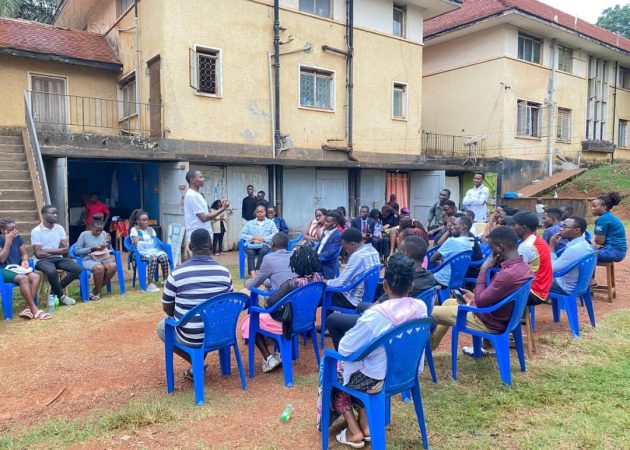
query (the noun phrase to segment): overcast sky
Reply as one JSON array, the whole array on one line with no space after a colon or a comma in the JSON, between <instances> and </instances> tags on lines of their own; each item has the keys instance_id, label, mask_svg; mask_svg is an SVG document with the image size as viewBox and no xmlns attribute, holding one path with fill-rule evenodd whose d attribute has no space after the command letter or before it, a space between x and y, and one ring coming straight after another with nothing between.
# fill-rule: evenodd
<instances>
[{"instance_id":1,"label":"overcast sky","mask_svg":"<svg viewBox=\"0 0 630 450\"><path fill-rule=\"evenodd\" d=\"M544 3L548 4L558 9L592 23L596 22L601 13L604 9L618 4L623 6L629 2L626 0L538 0Z\"/></svg>"}]
</instances>

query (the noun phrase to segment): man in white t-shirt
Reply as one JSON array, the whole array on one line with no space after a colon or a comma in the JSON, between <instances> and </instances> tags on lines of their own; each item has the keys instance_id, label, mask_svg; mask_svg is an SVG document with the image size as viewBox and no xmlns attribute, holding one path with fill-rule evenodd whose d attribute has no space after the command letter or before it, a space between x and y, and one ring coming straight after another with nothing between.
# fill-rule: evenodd
<instances>
[{"instance_id":1,"label":"man in white t-shirt","mask_svg":"<svg viewBox=\"0 0 630 450\"><path fill-rule=\"evenodd\" d=\"M489 198L489 189L483 184L485 176L483 172L475 172L473 180L474 186L466 192L466 194L462 202L464 209L471 210L474 214L475 218L475 222L487 222L487 202Z\"/></svg>"},{"instance_id":2,"label":"man in white t-shirt","mask_svg":"<svg viewBox=\"0 0 630 450\"><path fill-rule=\"evenodd\" d=\"M200 189L204 184L204 178L201 172L191 170L186 173L186 178L189 188L185 194L184 205L185 226L188 236L196 229L201 228L206 229L212 237L212 229L211 220L217 217L227 209L230 205L230 201L225 199L221 200L221 207L215 212L210 212L207 202Z\"/></svg>"},{"instance_id":3,"label":"man in white t-shirt","mask_svg":"<svg viewBox=\"0 0 630 450\"><path fill-rule=\"evenodd\" d=\"M36 262L35 269L44 273L48 280L53 294L57 296L63 305L75 305L76 301L63 293L65 287L80 276L82 269L74 260L64 257L68 253L69 243L64 228L57 224L57 208L52 205L46 205L41 209L42 223L31 230L31 242L34 253L34 258ZM66 276L61 281L56 270L62 270L66 272Z\"/></svg>"}]
</instances>

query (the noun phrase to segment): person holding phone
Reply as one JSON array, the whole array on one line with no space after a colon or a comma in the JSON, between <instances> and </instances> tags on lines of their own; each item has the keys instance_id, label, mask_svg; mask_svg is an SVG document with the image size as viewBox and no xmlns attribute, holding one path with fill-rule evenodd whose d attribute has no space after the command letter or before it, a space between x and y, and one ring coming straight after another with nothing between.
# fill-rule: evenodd
<instances>
[{"instance_id":1,"label":"person holding phone","mask_svg":"<svg viewBox=\"0 0 630 450\"><path fill-rule=\"evenodd\" d=\"M491 306L499 302L515 291L532 277L532 272L528 265L518 253L516 244L517 240L516 232L510 226L500 226L492 231L488 237L488 242L493 254L481 266L474 292L461 289L463 300L467 305L481 308ZM491 313L468 313L466 327L489 333L502 333L507 325L513 310L513 302ZM451 299L446 301L440 306L435 306L432 313L438 324L431 336L431 349L436 349L451 326L455 325L459 305L457 300ZM498 264L502 270L495 275L490 284L486 283L486 271ZM492 351L488 348L483 348L482 353L487 354Z\"/></svg>"}]
</instances>

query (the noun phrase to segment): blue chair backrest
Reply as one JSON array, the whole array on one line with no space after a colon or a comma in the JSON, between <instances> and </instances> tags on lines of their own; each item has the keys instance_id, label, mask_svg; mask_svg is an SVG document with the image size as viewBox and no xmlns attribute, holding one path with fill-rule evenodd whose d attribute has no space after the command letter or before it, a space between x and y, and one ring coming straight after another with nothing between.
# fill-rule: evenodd
<instances>
[{"instance_id":1,"label":"blue chair backrest","mask_svg":"<svg viewBox=\"0 0 630 450\"><path fill-rule=\"evenodd\" d=\"M450 281L449 284L449 288L457 288L463 285L466 272L470 264L472 257L472 251L466 251L458 254L449 259L451 271Z\"/></svg>"},{"instance_id":2,"label":"blue chair backrest","mask_svg":"<svg viewBox=\"0 0 630 450\"><path fill-rule=\"evenodd\" d=\"M484 243L480 242L479 245L484 258L489 257L492 252L489 245L486 243Z\"/></svg>"},{"instance_id":3,"label":"blue chair backrest","mask_svg":"<svg viewBox=\"0 0 630 450\"><path fill-rule=\"evenodd\" d=\"M375 350L382 347L386 351L387 361L387 370L383 390L386 395L394 395L410 388L418 382L418 371L420 359L425 349L429 337L431 326L436 322L431 317L412 320L392 328L359 350L353 355L353 359L358 361L364 358Z\"/></svg>"},{"instance_id":4,"label":"blue chair backrest","mask_svg":"<svg viewBox=\"0 0 630 450\"><path fill-rule=\"evenodd\" d=\"M129 236L128 236L124 238L123 244L125 248L128 252L134 252L135 248L133 244L133 241L131 237Z\"/></svg>"},{"instance_id":5,"label":"blue chair backrest","mask_svg":"<svg viewBox=\"0 0 630 450\"><path fill-rule=\"evenodd\" d=\"M362 298L362 302L374 302L374 300L376 289L380 280L380 275L381 265L379 264L368 270L368 271L364 276L363 282L364 284L364 290Z\"/></svg>"},{"instance_id":6,"label":"blue chair backrest","mask_svg":"<svg viewBox=\"0 0 630 450\"><path fill-rule=\"evenodd\" d=\"M76 259L77 257L77 256L75 252L76 247L76 243L71 246L70 245L69 252L69 256Z\"/></svg>"},{"instance_id":7,"label":"blue chair backrest","mask_svg":"<svg viewBox=\"0 0 630 450\"><path fill-rule=\"evenodd\" d=\"M437 288L433 287L423 291L414 298L422 301L426 304L427 310L427 315L431 316L437 293Z\"/></svg>"},{"instance_id":8,"label":"blue chair backrest","mask_svg":"<svg viewBox=\"0 0 630 450\"><path fill-rule=\"evenodd\" d=\"M204 324L204 342L203 347L206 349L212 349L221 347L235 342L236 338L236 325L240 314L248 304L249 299L245 294L232 292L218 295L196 306L183 316L180 320L180 325L184 325L194 317L199 316Z\"/></svg>"},{"instance_id":9,"label":"blue chair backrest","mask_svg":"<svg viewBox=\"0 0 630 450\"><path fill-rule=\"evenodd\" d=\"M579 274L577 284L576 283L575 295L579 296L584 294L590 287L591 281L596 267L597 261L597 256L595 252L582 258L575 263L574 268L579 268Z\"/></svg>"},{"instance_id":10,"label":"blue chair backrest","mask_svg":"<svg viewBox=\"0 0 630 450\"><path fill-rule=\"evenodd\" d=\"M294 334L299 334L312 328L317 310L326 285L322 282L312 282L301 287L287 294L280 302L284 301L292 305L293 313L293 330Z\"/></svg>"},{"instance_id":11,"label":"blue chair backrest","mask_svg":"<svg viewBox=\"0 0 630 450\"><path fill-rule=\"evenodd\" d=\"M534 278L532 278L519 287L516 291L505 298L512 298L514 303L513 312L506 328L506 332L510 332L517 326L521 326L521 319L526 309L532 283Z\"/></svg>"}]
</instances>

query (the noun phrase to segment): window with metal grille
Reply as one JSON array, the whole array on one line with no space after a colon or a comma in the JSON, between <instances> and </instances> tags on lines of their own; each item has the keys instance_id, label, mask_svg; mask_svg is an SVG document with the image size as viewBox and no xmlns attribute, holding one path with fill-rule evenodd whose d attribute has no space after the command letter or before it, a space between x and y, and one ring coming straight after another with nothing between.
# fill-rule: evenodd
<instances>
[{"instance_id":1,"label":"window with metal grille","mask_svg":"<svg viewBox=\"0 0 630 450\"><path fill-rule=\"evenodd\" d=\"M393 35L400 37L405 37L405 11L404 7L397 6L393 5Z\"/></svg>"},{"instance_id":2,"label":"window with metal grille","mask_svg":"<svg viewBox=\"0 0 630 450\"><path fill-rule=\"evenodd\" d=\"M331 17L331 0L299 0L299 10L309 13L314 14L325 17Z\"/></svg>"},{"instance_id":3,"label":"window with metal grille","mask_svg":"<svg viewBox=\"0 0 630 450\"><path fill-rule=\"evenodd\" d=\"M570 73L572 72L573 50L570 48L559 45L558 48L558 70L565 72Z\"/></svg>"},{"instance_id":4,"label":"window with metal grille","mask_svg":"<svg viewBox=\"0 0 630 450\"><path fill-rule=\"evenodd\" d=\"M116 7L117 17L123 14L129 8L134 4L134 0L117 0L116 3Z\"/></svg>"},{"instance_id":5,"label":"window with metal grille","mask_svg":"<svg viewBox=\"0 0 630 450\"><path fill-rule=\"evenodd\" d=\"M121 119L129 117L137 113L136 104L136 87L135 74L127 77L121 81L120 86L121 96L122 100L121 115Z\"/></svg>"},{"instance_id":6,"label":"window with metal grille","mask_svg":"<svg viewBox=\"0 0 630 450\"><path fill-rule=\"evenodd\" d=\"M618 144L617 142L618 147L624 148L628 148L629 144L628 139L628 125L629 121L627 120L619 120L618 139Z\"/></svg>"},{"instance_id":7,"label":"window with metal grille","mask_svg":"<svg viewBox=\"0 0 630 450\"><path fill-rule=\"evenodd\" d=\"M215 48L196 46L191 50L190 59L190 84L198 93L213 96L221 96L222 92L221 65L221 50Z\"/></svg>"},{"instance_id":8,"label":"window with metal grille","mask_svg":"<svg viewBox=\"0 0 630 450\"><path fill-rule=\"evenodd\" d=\"M556 137L560 141L571 142L571 110L562 108L558 108Z\"/></svg>"},{"instance_id":9,"label":"window with metal grille","mask_svg":"<svg viewBox=\"0 0 630 450\"><path fill-rule=\"evenodd\" d=\"M393 118L398 119L405 119L407 116L407 85L403 83L393 83L393 99L392 114Z\"/></svg>"},{"instance_id":10,"label":"window with metal grille","mask_svg":"<svg viewBox=\"0 0 630 450\"><path fill-rule=\"evenodd\" d=\"M592 56L589 57L588 78L588 87L586 121L586 140L605 140L607 135L608 99L608 93L609 89L608 80L608 62Z\"/></svg>"},{"instance_id":11,"label":"window with metal grille","mask_svg":"<svg viewBox=\"0 0 630 450\"><path fill-rule=\"evenodd\" d=\"M539 64L541 63L541 50L542 40L536 38L521 34L519 34L518 39L518 58L522 60Z\"/></svg>"},{"instance_id":12,"label":"window with metal grille","mask_svg":"<svg viewBox=\"0 0 630 450\"><path fill-rule=\"evenodd\" d=\"M522 100L517 101L517 135L521 136L536 137L541 137L541 112L542 104L530 102Z\"/></svg>"},{"instance_id":13,"label":"window with metal grille","mask_svg":"<svg viewBox=\"0 0 630 450\"><path fill-rule=\"evenodd\" d=\"M322 109L334 110L334 73L330 71L306 67L300 67L300 106Z\"/></svg>"},{"instance_id":14,"label":"window with metal grille","mask_svg":"<svg viewBox=\"0 0 630 450\"><path fill-rule=\"evenodd\" d=\"M619 80L619 87L630 90L630 68L620 67Z\"/></svg>"}]
</instances>

